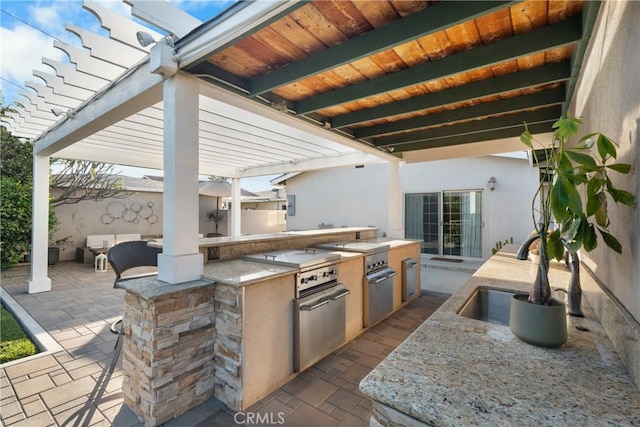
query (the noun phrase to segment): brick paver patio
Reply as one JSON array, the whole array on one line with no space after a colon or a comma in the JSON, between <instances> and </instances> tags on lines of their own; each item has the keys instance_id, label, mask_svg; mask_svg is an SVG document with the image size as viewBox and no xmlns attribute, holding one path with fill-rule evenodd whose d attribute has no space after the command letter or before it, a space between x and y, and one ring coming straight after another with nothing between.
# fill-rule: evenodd
<instances>
[{"instance_id":1,"label":"brick paver patio","mask_svg":"<svg viewBox=\"0 0 640 427\"><path fill-rule=\"evenodd\" d=\"M93 266L72 262L63 262L49 268L53 291L32 295L25 293L30 268L22 266L2 272L2 290L10 295L62 346L63 350L5 366L0 371L0 421L3 426L19 427L72 426L141 426L133 412L122 403L122 373L120 361L113 375L108 373L116 337L109 330L109 325L122 315L123 307L123 291L112 288L115 275L111 270L104 273L94 272ZM164 426L228 426L260 420L262 424L279 424L284 418L284 426L368 426L372 403L358 391L359 381L444 302L449 295L430 292L379 324L255 404L243 414L236 414L214 398Z\"/></svg>"}]
</instances>

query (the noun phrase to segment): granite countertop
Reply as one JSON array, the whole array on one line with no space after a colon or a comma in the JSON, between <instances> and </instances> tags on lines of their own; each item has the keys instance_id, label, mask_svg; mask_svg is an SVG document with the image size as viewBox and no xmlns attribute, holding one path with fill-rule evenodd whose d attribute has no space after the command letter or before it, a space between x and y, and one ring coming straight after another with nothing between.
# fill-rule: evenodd
<instances>
[{"instance_id":1,"label":"granite countertop","mask_svg":"<svg viewBox=\"0 0 640 427\"><path fill-rule=\"evenodd\" d=\"M221 261L205 264L204 267L203 278L211 280L215 282L231 286L244 286L286 275L291 275L299 271L297 268L288 267L238 259L235 260Z\"/></svg>"},{"instance_id":2,"label":"granite countertop","mask_svg":"<svg viewBox=\"0 0 640 427\"><path fill-rule=\"evenodd\" d=\"M528 292L534 279L537 266L529 261L517 261L514 255L517 247L510 245L489 260L444 304L360 383L360 390L375 401L425 423L435 425L634 425L640 424L640 393L587 302L583 299L584 318L568 318L568 342L558 349L543 349L523 343L513 335L509 327L462 317L456 314L473 290L479 286ZM550 281L564 287L568 286L570 273L563 265L552 262ZM583 269L580 281L594 281ZM576 326L587 327L589 332L577 330Z\"/></svg>"},{"instance_id":3,"label":"granite countertop","mask_svg":"<svg viewBox=\"0 0 640 427\"><path fill-rule=\"evenodd\" d=\"M418 244L422 242L422 240L408 239L397 239L381 237L382 238L368 239L367 238L367 242L378 243L384 243L389 244L391 249L412 244Z\"/></svg>"},{"instance_id":4,"label":"granite countertop","mask_svg":"<svg viewBox=\"0 0 640 427\"><path fill-rule=\"evenodd\" d=\"M375 227L344 227L340 228L318 229L294 231L285 231L276 233L260 234L253 234L238 236L227 236L204 238L198 239L198 243L200 247L233 245L240 243L254 243L288 239L297 238L301 238L313 236L322 236L326 235L377 230ZM162 247L163 239L154 239L148 243L149 246L156 247Z\"/></svg>"}]
</instances>

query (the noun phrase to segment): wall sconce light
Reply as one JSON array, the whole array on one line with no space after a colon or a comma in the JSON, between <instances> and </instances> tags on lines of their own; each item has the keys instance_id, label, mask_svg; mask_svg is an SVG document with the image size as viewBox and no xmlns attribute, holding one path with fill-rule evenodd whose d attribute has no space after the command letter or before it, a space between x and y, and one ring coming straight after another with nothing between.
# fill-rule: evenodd
<instances>
[{"instance_id":1,"label":"wall sconce light","mask_svg":"<svg viewBox=\"0 0 640 427\"><path fill-rule=\"evenodd\" d=\"M144 31L137 31L136 35L138 42L142 47L146 47L156 42L151 34L148 33Z\"/></svg>"},{"instance_id":2,"label":"wall sconce light","mask_svg":"<svg viewBox=\"0 0 640 427\"><path fill-rule=\"evenodd\" d=\"M75 112L71 109L70 109L66 112L61 109L57 107L53 107L52 109L51 107L51 112L55 115L53 116L59 117L65 114L68 118L73 119L75 115Z\"/></svg>"},{"instance_id":3,"label":"wall sconce light","mask_svg":"<svg viewBox=\"0 0 640 427\"><path fill-rule=\"evenodd\" d=\"M488 187L492 192L495 188L496 182L497 182L496 178L492 176L488 181Z\"/></svg>"}]
</instances>

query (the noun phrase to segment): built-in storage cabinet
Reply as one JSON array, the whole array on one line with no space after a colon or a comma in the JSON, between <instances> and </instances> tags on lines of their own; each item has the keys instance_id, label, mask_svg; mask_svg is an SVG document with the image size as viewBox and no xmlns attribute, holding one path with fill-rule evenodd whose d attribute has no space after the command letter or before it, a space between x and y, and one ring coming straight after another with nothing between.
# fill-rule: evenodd
<instances>
[{"instance_id":1,"label":"built-in storage cabinet","mask_svg":"<svg viewBox=\"0 0 640 427\"><path fill-rule=\"evenodd\" d=\"M420 243L416 242L392 248L389 252L389 266L399 274L393 277L393 310L395 311L410 301L402 302L402 260L409 258L413 258L417 263L414 272L416 278L415 283L415 292L412 300L420 296L421 291L420 276Z\"/></svg>"},{"instance_id":2,"label":"built-in storage cabinet","mask_svg":"<svg viewBox=\"0 0 640 427\"><path fill-rule=\"evenodd\" d=\"M352 292L346 296L346 333L345 342L349 341L361 334L363 330L363 286L364 266L362 256L358 256L341 261L339 268L339 274L338 281L343 284Z\"/></svg>"},{"instance_id":3,"label":"built-in storage cabinet","mask_svg":"<svg viewBox=\"0 0 640 427\"><path fill-rule=\"evenodd\" d=\"M293 274L243 287L244 299L242 311L243 322L242 351L242 376L244 400L243 405L244 409L270 393L294 377L293 364L294 345L293 326L294 275Z\"/></svg>"}]
</instances>

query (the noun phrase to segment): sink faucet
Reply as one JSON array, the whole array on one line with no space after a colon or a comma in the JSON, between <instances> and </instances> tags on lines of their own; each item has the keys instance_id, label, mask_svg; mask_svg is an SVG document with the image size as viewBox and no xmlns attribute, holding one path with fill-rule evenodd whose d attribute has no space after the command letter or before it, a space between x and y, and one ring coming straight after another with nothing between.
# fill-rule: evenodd
<instances>
[{"instance_id":1,"label":"sink faucet","mask_svg":"<svg viewBox=\"0 0 640 427\"><path fill-rule=\"evenodd\" d=\"M580 272L579 267L580 261L577 252L570 250L566 241L562 238L562 242L566 250L565 255L565 262L570 269L571 275L569 287L567 292L567 304L569 311L569 315L576 317L584 317L581 307L582 291L580 281ZM516 255L516 259L521 260L525 260L528 258L529 248L534 241L540 239L540 234L534 234L527 239L520 247Z\"/></svg>"}]
</instances>

